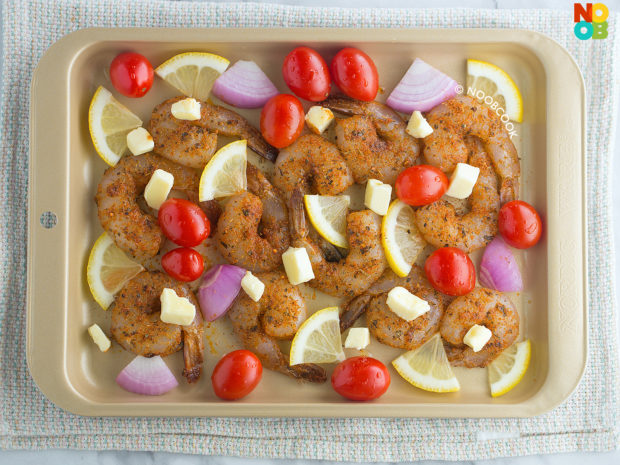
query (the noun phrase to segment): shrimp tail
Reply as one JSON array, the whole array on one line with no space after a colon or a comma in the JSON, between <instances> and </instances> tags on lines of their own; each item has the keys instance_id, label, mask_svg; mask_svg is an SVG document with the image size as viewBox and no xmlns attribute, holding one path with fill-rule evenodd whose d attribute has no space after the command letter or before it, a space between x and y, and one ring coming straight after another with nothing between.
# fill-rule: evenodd
<instances>
[{"instance_id":1,"label":"shrimp tail","mask_svg":"<svg viewBox=\"0 0 620 465\"><path fill-rule=\"evenodd\" d=\"M291 232L292 237L299 239L304 239L308 236L309 232L305 217L303 202L303 195L301 190L295 189L292 193L288 202L289 210L289 216Z\"/></svg>"},{"instance_id":2,"label":"shrimp tail","mask_svg":"<svg viewBox=\"0 0 620 465\"><path fill-rule=\"evenodd\" d=\"M353 298L346 306L345 310L340 317L340 331L343 332L353 326L360 316L365 313L370 300L374 297L372 294L366 293Z\"/></svg>"},{"instance_id":3,"label":"shrimp tail","mask_svg":"<svg viewBox=\"0 0 620 465\"><path fill-rule=\"evenodd\" d=\"M324 383L327 379L327 375L325 369L318 365L309 363L301 364L283 367L283 373L284 373L294 378L315 383Z\"/></svg>"},{"instance_id":4,"label":"shrimp tail","mask_svg":"<svg viewBox=\"0 0 620 465\"><path fill-rule=\"evenodd\" d=\"M325 100L318 104L324 107L345 115L350 116L360 114L359 107L359 102L355 100L345 97L341 96L330 96Z\"/></svg>"}]
</instances>

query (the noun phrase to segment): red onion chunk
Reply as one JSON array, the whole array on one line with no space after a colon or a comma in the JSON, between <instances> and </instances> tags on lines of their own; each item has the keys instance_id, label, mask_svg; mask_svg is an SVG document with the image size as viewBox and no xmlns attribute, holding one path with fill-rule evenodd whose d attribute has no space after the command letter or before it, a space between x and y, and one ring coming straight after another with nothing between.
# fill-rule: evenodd
<instances>
[{"instance_id":1,"label":"red onion chunk","mask_svg":"<svg viewBox=\"0 0 620 465\"><path fill-rule=\"evenodd\" d=\"M479 274L480 282L483 286L497 290L501 292L514 292L521 291L523 287L522 277L517 263L510 247L504 241L500 236L498 236L485 247L479 270Z\"/></svg>"},{"instance_id":2,"label":"red onion chunk","mask_svg":"<svg viewBox=\"0 0 620 465\"><path fill-rule=\"evenodd\" d=\"M434 68L417 57L404 76L387 99L387 105L395 110L409 114L416 110L424 112L429 110L446 100L457 96L457 82L445 74Z\"/></svg>"},{"instance_id":3,"label":"red onion chunk","mask_svg":"<svg viewBox=\"0 0 620 465\"><path fill-rule=\"evenodd\" d=\"M121 387L127 391L143 395L161 395L168 392L178 386L178 382L169 368L160 356L156 356L149 358L138 356L117 375L116 381Z\"/></svg>"},{"instance_id":4,"label":"red onion chunk","mask_svg":"<svg viewBox=\"0 0 620 465\"><path fill-rule=\"evenodd\" d=\"M204 276L203 281L198 290L198 298L205 321L213 321L225 314L238 294L241 288L241 281L247 270L233 265L224 264L222 265L217 265L209 270Z\"/></svg>"},{"instance_id":5,"label":"red onion chunk","mask_svg":"<svg viewBox=\"0 0 620 465\"><path fill-rule=\"evenodd\" d=\"M261 107L271 98L279 93L276 87L255 62L240 60L231 67L215 80L212 90L213 94L225 102L239 108L257 108Z\"/></svg>"}]
</instances>

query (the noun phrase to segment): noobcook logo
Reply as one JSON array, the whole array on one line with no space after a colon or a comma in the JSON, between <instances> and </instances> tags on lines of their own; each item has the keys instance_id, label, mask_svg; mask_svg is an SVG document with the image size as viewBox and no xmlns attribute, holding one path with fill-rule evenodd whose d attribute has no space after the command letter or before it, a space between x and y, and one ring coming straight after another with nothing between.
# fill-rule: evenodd
<instances>
[{"instance_id":1,"label":"noobcook logo","mask_svg":"<svg viewBox=\"0 0 620 465\"><path fill-rule=\"evenodd\" d=\"M581 3L574 3L574 23L575 21L574 32L576 37L582 40L595 39L604 39L608 37L607 27L608 25L607 20L609 13L607 6L601 3L587 3L585 9Z\"/></svg>"}]
</instances>

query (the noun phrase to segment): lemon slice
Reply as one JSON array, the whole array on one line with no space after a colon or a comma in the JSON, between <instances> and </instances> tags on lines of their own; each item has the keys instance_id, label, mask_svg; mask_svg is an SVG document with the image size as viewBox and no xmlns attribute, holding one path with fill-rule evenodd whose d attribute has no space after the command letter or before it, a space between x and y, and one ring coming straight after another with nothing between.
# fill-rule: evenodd
<instances>
[{"instance_id":1,"label":"lemon slice","mask_svg":"<svg viewBox=\"0 0 620 465\"><path fill-rule=\"evenodd\" d=\"M522 122L523 104L522 97L519 89L510 76L502 69L490 63L482 61L469 59L467 62L467 85L468 89L474 89L474 93L479 90L486 96L490 96L498 105L504 109L511 121Z\"/></svg>"},{"instance_id":2,"label":"lemon slice","mask_svg":"<svg viewBox=\"0 0 620 465\"><path fill-rule=\"evenodd\" d=\"M165 81L187 96L203 100L206 100L216 79L226 70L229 65L229 60L215 54L198 52L189 52L176 55L165 62L155 69L155 73Z\"/></svg>"},{"instance_id":3,"label":"lemon slice","mask_svg":"<svg viewBox=\"0 0 620 465\"><path fill-rule=\"evenodd\" d=\"M116 100L108 90L101 86L96 91L90 103L88 120L89 124L89 131L96 150L100 157L110 166L114 166L123 155L129 152L127 145L127 133L136 128L142 126L142 121L126 107Z\"/></svg>"},{"instance_id":4,"label":"lemon slice","mask_svg":"<svg viewBox=\"0 0 620 465\"><path fill-rule=\"evenodd\" d=\"M381 239L388 263L391 268L398 276L403 277L407 276L411 270L412 266L419 254L424 248L426 244L422 236L415 225L415 217L413 209L408 205L397 199L390 206L387 213L382 219L381 234Z\"/></svg>"},{"instance_id":5,"label":"lemon slice","mask_svg":"<svg viewBox=\"0 0 620 465\"><path fill-rule=\"evenodd\" d=\"M531 342L528 340L515 344L502 352L499 357L488 366L488 378L492 396L497 397L506 393L515 387L523 378L528 368L531 356Z\"/></svg>"},{"instance_id":6,"label":"lemon slice","mask_svg":"<svg viewBox=\"0 0 620 465\"><path fill-rule=\"evenodd\" d=\"M228 196L233 195L247 188L247 179L246 175L247 161L247 140L239 140L228 144L217 151L209 161L205 167L202 173L199 186L199 201L205 201Z\"/></svg>"},{"instance_id":7,"label":"lemon slice","mask_svg":"<svg viewBox=\"0 0 620 465\"><path fill-rule=\"evenodd\" d=\"M398 373L407 381L414 386L427 391L438 392L442 393L449 392L454 392L460 390L460 385L453 373L449 362L439 333L437 333L432 338L419 348L405 353L394 360L392 364Z\"/></svg>"},{"instance_id":8,"label":"lemon slice","mask_svg":"<svg viewBox=\"0 0 620 465\"><path fill-rule=\"evenodd\" d=\"M346 217L350 201L350 197L346 195L336 196L304 195L304 202L310 221L318 233L324 238L332 244L342 248L347 248L348 244L346 236Z\"/></svg>"},{"instance_id":9,"label":"lemon slice","mask_svg":"<svg viewBox=\"0 0 620 465\"><path fill-rule=\"evenodd\" d=\"M343 351L341 337L339 322L339 307L329 307L316 312L303 323L298 330L291 344L290 357L290 365L306 363L330 363L344 360L345 356Z\"/></svg>"},{"instance_id":10,"label":"lemon slice","mask_svg":"<svg viewBox=\"0 0 620 465\"><path fill-rule=\"evenodd\" d=\"M114 299L114 295L122 288L124 284L139 273L145 269L141 265L133 261L120 249L115 244L108 234L104 232L96 241L91 250L87 267L87 279L92 295L97 302L103 309L107 309Z\"/></svg>"}]
</instances>

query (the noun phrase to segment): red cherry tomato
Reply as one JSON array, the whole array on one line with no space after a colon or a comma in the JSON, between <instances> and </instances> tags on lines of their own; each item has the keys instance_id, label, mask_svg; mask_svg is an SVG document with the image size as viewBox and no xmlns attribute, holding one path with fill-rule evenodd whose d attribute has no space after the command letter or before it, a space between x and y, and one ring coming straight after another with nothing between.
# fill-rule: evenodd
<instances>
[{"instance_id":1,"label":"red cherry tomato","mask_svg":"<svg viewBox=\"0 0 620 465\"><path fill-rule=\"evenodd\" d=\"M371 58L366 54L360 50L355 48L344 48L338 52L332 61L330 68L333 80L344 93L350 97L360 100L366 101L370 101L374 100L378 92L379 84L377 68Z\"/></svg>"},{"instance_id":2,"label":"red cherry tomato","mask_svg":"<svg viewBox=\"0 0 620 465\"><path fill-rule=\"evenodd\" d=\"M152 85L154 75L152 66L148 60L142 55L134 52L126 52L118 55L112 62L110 66L110 78L113 85L120 93L126 96L135 98L144 96L150 89Z\"/></svg>"},{"instance_id":3,"label":"red cherry tomato","mask_svg":"<svg viewBox=\"0 0 620 465\"><path fill-rule=\"evenodd\" d=\"M472 291L475 285L475 268L469 256L459 249L452 247L444 247L434 251L427 259L425 263L425 272L428 279L432 286L439 291L445 294L455 296L464 295Z\"/></svg>"},{"instance_id":4,"label":"red cherry tomato","mask_svg":"<svg viewBox=\"0 0 620 465\"><path fill-rule=\"evenodd\" d=\"M169 275L178 280L188 282L193 281L199 278L204 270L204 262L202 256L195 250L190 248L183 247L174 249L162 256L161 262L163 268Z\"/></svg>"},{"instance_id":5,"label":"red cherry tomato","mask_svg":"<svg viewBox=\"0 0 620 465\"><path fill-rule=\"evenodd\" d=\"M428 165L417 165L408 168L400 173L396 181L396 192L399 199L408 204L414 206L420 206L429 204L434 202L441 198L448 188L449 182L447 177L442 171L435 167Z\"/></svg>"},{"instance_id":6,"label":"red cherry tomato","mask_svg":"<svg viewBox=\"0 0 620 465\"><path fill-rule=\"evenodd\" d=\"M158 217L159 224L165 236L178 245L185 247L193 247L202 243L210 235L210 223L205 214L197 205L187 200L181 199L173 198L165 201L161 206L159 210Z\"/></svg>"},{"instance_id":7,"label":"red cherry tomato","mask_svg":"<svg viewBox=\"0 0 620 465\"><path fill-rule=\"evenodd\" d=\"M335 391L341 395L351 400L365 401L378 398L386 392L390 384L390 375L385 365L380 361L370 357L364 357L360 356L347 359L340 363L335 369L331 378L332 385Z\"/></svg>"},{"instance_id":8,"label":"red cherry tomato","mask_svg":"<svg viewBox=\"0 0 620 465\"><path fill-rule=\"evenodd\" d=\"M262 110L260 120L260 125L261 133L268 143L277 148L282 148L288 146L298 138L303 128L304 122L304 111L301 102L294 96L287 94L280 94L271 98L265 105Z\"/></svg>"},{"instance_id":9,"label":"red cherry tomato","mask_svg":"<svg viewBox=\"0 0 620 465\"><path fill-rule=\"evenodd\" d=\"M311 101L316 102L324 100L328 95L330 91L331 83L328 67L324 59L313 49L306 47L297 47L286 56L283 64L282 71L285 83L298 97Z\"/></svg>"},{"instance_id":10,"label":"red cherry tomato","mask_svg":"<svg viewBox=\"0 0 620 465\"><path fill-rule=\"evenodd\" d=\"M237 350L227 354L219 361L215 367L211 377L213 388L216 395L222 399L227 400L236 400L244 397L254 390L260 381L262 376L262 365L259 359L251 352L247 350Z\"/></svg>"},{"instance_id":11,"label":"red cherry tomato","mask_svg":"<svg viewBox=\"0 0 620 465\"><path fill-rule=\"evenodd\" d=\"M534 208L529 204L523 201L517 200L504 204L499 211L498 222L499 231L507 243L513 247L521 249L525 249L533 246L539 241L542 231L542 222L540 217Z\"/></svg>"}]
</instances>

